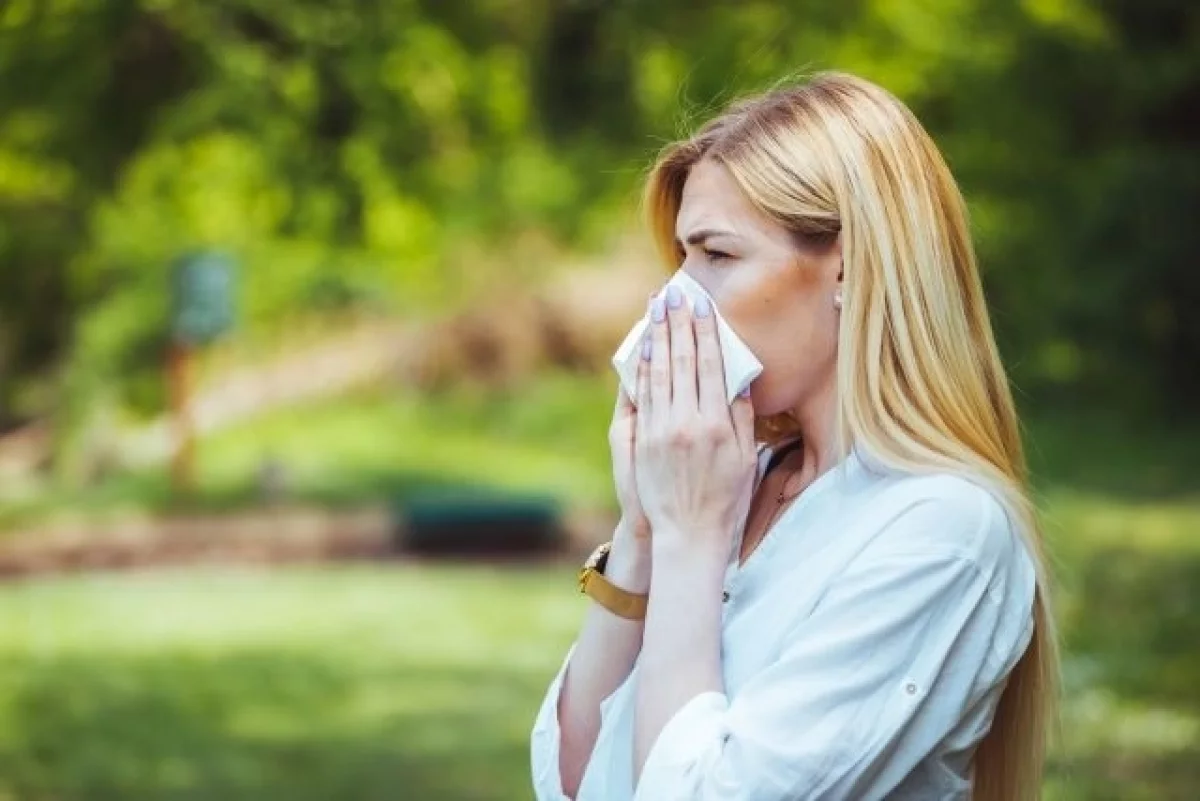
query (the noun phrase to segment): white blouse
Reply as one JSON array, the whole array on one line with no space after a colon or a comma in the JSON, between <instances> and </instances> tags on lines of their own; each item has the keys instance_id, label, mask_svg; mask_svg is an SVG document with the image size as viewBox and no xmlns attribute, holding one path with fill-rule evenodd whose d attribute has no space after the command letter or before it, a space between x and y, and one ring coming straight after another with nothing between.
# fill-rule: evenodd
<instances>
[{"instance_id":1,"label":"white blouse","mask_svg":"<svg viewBox=\"0 0 1200 801\"><path fill-rule=\"evenodd\" d=\"M1007 676L1031 639L1035 572L1028 552L997 499L978 484L949 474L916 475L885 472L853 452L842 464L819 476L783 514L741 568L734 547L726 574L722 629L723 692L703 692L686 703L664 727L648 756L635 792L632 747L637 669L601 705L601 727L575 801L779 801L798 799L969 799L970 765L974 749L988 730ZM566 801L558 768L560 735L556 707L570 651L541 706L531 737L533 780L538 801ZM770 453L760 452L760 481Z\"/></svg>"}]
</instances>

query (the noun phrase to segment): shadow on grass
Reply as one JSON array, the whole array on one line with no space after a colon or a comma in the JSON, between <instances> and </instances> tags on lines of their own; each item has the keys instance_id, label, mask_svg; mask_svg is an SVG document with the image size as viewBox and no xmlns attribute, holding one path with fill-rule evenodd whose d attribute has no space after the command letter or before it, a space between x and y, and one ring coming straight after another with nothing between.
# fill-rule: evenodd
<instances>
[{"instance_id":1,"label":"shadow on grass","mask_svg":"<svg viewBox=\"0 0 1200 801\"><path fill-rule=\"evenodd\" d=\"M471 670L450 666L347 667L332 657L271 652L210 659L199 655L116 659L106 655L0 664L6 698L5 733L0 738L0 797L70 801L183 801L187 799L322 801L467 800L486 801L529 797L526 739L532 704L543 689L545 678L495 669Z\"/></svg>"}]
</instances>

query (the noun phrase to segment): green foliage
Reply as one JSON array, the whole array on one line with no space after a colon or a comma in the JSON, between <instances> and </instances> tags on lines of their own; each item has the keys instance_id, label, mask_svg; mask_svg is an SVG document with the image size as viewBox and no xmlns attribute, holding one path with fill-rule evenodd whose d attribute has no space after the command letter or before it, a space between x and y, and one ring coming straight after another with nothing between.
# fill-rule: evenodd
<instances>
[{"instance_id":1,"label":"green foliage","mask_svg":"<svg viewBox=\"0 0 1200 801\"><path fill-rule=\"evenodd\" d=\"M452 303L481 263L455 269L463 254L503 246L525 230L543 231L572 247L591 247L626 218L644 167L657 147L738 94L799 70L835 67L859 72L893 89L915 107L947 151L972 203L998 326L1020 383L1040 399L1074 401L1100 393L1138 407L1186 404L1197 396L1200 330L1188 316L1200 297L1191 257L1200 247L1191 217L1200 189L1198 7L1183 0L1102 0L864 2L449 2L101 0L13 0L0 9L0 369L0 426L65 405L85 408L101 387L118 407L154 411L162 398L147 390L161 359L165 320L165 274L173 258L193 248L222 247L245 265L239 304L248 333L283 330L293 316L332 301L415 313Z\"/></svg>"}]
</instances>

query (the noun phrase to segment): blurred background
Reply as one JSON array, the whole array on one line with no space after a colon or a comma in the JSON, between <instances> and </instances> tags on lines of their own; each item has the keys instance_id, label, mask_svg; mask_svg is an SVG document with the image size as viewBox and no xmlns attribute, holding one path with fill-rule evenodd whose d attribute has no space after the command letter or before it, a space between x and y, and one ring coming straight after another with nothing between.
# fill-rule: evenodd
<instances>
[{"instance_id":1,"label":"blurred background","mask_svg":"<svg viewBox=\"0 0 1200 801\"><path fill-rule=\"evenodd\" d=\"M661 277L637 218L639 184L656 151L737 96L799 70L840 67L880 82L912 105L943 148L969 200L995 323L1023 412L1034 482L1058 576L1067 699L1046 792L1057 801L1200 798L1200 184L1200 6L1188 0L888 0L761 2L590 0L6 0L0 10L0 798L9 801L240 799L527 799L526 737L537 705L585 609L572 581L577 557L608 536L615 516L605 435L616 386L607 359Z\"/></svg>"}]
</instances>

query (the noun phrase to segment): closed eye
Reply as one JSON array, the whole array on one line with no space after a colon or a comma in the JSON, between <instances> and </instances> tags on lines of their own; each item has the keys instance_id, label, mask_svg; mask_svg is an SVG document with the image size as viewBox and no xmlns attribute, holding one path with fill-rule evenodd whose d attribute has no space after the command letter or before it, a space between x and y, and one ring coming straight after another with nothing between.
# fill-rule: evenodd
<instances>
[{"instance_id":1,"label":"closed eye","mask_svg":"<svg viewBox=\"0 0 1200 801\"><path fill-rule=\"evenodd\" d=\"M704 252L708 260L716 262L733 258L730 254L720 251L705 248Z\"/></svg>"}]
</instances>

